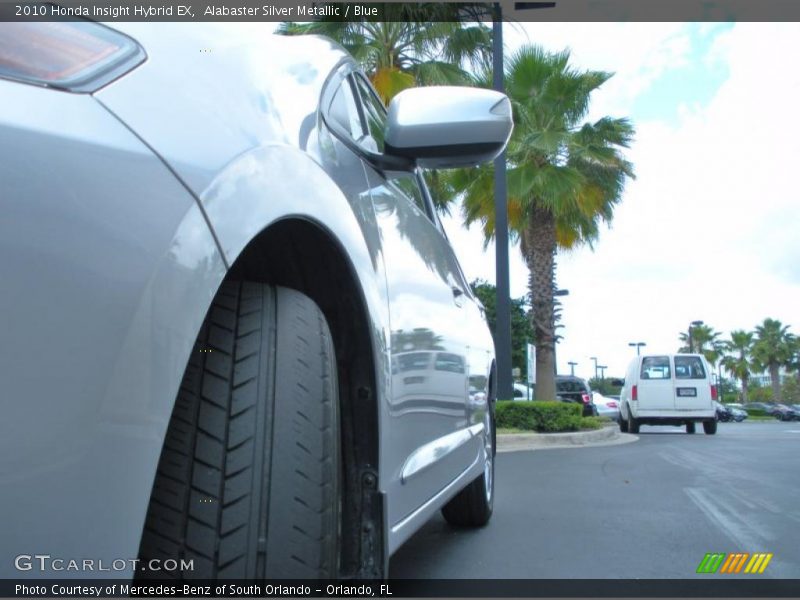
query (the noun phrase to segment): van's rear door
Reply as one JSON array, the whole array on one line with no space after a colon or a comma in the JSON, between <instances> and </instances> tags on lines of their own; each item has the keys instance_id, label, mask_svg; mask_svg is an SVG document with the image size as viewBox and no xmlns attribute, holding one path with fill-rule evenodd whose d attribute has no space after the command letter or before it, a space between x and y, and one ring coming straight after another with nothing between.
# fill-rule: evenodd
<instances>
[{"instance_id":1,"label":"van's rear door","mask_svg":"<svg viewBox=\"0 0 800 600\"><path fill-rule=\"evenodd\" d=\"M679 355L674 357L674 369L675 406L676 410L693 410L708 409L712 406L711 389L708 371L701 356L689 355Z\"/></svg>"},{"instance_id":2,"label":"van's rear door","mask_svg":"<svg viewBox=\"0 0 800 600\"><path fill-rule=\"evenodd\" d=\"M639 410L675 410L675 392L671 375L670 356L647 356L642 359L637 393L639 405Z\"/></svg>"}]
</instances>

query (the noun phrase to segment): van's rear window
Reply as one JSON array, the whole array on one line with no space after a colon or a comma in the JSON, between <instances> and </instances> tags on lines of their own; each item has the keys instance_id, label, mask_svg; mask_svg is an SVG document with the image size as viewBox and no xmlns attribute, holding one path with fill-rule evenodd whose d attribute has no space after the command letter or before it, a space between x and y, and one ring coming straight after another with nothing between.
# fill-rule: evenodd
<instances>
[{"instance_id":1,"label":"van's rear window","mask_svg":"<svg viewBox=\"0 0 800 600\"><path fill-rule=\"evenodd\" d=\"M688 356L675 356L675 369L676 379L705 379L706 375L702 361L700 357Z\"/></svg>"},{"instance_id":2,"label":"van's rear window","mask_svg":"<svg viewBox=\"0 0 800 600\"><path fill-rule=\"evenodd\" d=\"M671 375L670 360L668 356L656 356L654 357L645 357L642 362L640 377L642 379L670 379Z\"/></svg>"}]
</instances>

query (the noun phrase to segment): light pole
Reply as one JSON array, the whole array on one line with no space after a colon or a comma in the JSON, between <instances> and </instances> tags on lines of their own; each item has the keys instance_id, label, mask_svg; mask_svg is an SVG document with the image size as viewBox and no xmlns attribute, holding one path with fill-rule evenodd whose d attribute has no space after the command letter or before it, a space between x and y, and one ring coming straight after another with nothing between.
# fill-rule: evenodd
<instances>
[{"instance_id":1,"label":"light pole","mask_svg":"<svg viewBox=\"0 0 800 600\"><path fill-rule=\"evenodd\" d=\"M511 363L510 300L507 195L506 164L506 155L505 151L494 160L495 232L496 264L496 316L495 345L497 376L497 390L498 398L505 399L513 398ZM501 3L496 1L492 6L493 34L492 46L493 80L493 88L504 94L504 54L502 28L503 17ZM523 10L555 7L555 2L515 3L515 10Z\"/></svg>"},{"instance_id":2,"label":"light pole","mask_svg":"<svg viewBox=\"0 0 800 600\"><path fill-rule=\"evenodd\" d=\"M632 347L636 347L637 355L638 357L640 354L640 347L646 346L646 343L642 342L629 342L628 345Z\"/></svg>"},{"instance_id":3,"label":"light pole","mask_svg":"<svg viewBox=\"0 0 800 600\"><path fill-rule=\"evenodd\" d=\"M507 206L506 167L506 156L505 151L494 160L495 231L496 259L496 339L497 390L498 398L503 399L513 398L511 366L510 297ZM493 18L493 88L498 91L504 93L504 71L502 21L502 11L500 3L495 3Z\"/></svg>"},{"instance_id":4,"label":"light pole","mask_svg":"<svg viewBox=\"0 0 800 600\"><path fill-rule=\"evenodd\" d=\"M695 320L690 323L688 332L689 334L688 338L689 344L689 353L694 353L693 338L693 327L699 327L705 323L701 320Z\"/></svg>"},{"instance_id":5,"label":"light pole","mask_svg":"<svg viewBox=\"0 0 800 600\"><path fill-rule=\"evenodd\" d=\"M598 381L598 362L597 357L590 357L590 358L594 363L595 376L595 380Z\"/></svg>"},{"instance_id":6,"label":"light pole","mask_svg":"<svg viewBox=\"0 0 800 600\"><path fill-rule=\"evenodd\" d=\"M569 361L568 364L570 367L571 372L571 376L574 376L575 374L575 369L574 371L575 366L579 363L573 361Z\"/></svg>"},{"instance_id":7,"label":"light pole","mask_svg":"<svg viewBox=\"0 0 800 600\"><path fill-rule=\"evenodd\" d=\"M607 369L607 366L603 365L600 365L597 367L600 371L600 376L601 380L604 380L605 378L605 369Z\"/></svg>"}]
</instances>

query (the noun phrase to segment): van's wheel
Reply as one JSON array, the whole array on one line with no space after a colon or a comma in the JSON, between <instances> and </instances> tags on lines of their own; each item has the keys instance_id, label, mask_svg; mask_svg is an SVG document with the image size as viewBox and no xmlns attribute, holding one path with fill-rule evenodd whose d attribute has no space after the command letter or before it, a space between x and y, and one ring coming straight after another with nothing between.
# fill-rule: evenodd
<instances>
[{"instance_id":1,"label":"van's wheel","mask_svg":"<svg viewBox=\"0 0 800 600\"><path fill-rule=\"evenodd\" d=\"M638 434L640 429L640 424L639 420L635 417L633 415L629 407L628 411L629 413L628 418L628 432L634 434Z\"/></svg>"},{"instance_id":2,"label":"van's wheel","mask_svg":"<svg viewBox=\"0 0 800 600\"><path fill-rule=\"evenodd\" d=\"M442 513L447 522L452 525L466 527L480 527L486 525L490 519L493 511L494 489L495 426L493 413L494 403L490 401L485 415L484 429L487 433L484 438L484 472L469 484L442 508Z\"/></svg>"},{"instance_id":3,"label":"van's wheel","mask_svg":"<svg viewBox=\"0 0 800 600\"><path fill-rule=\"evenodd\" d=\"M687 435L688 434L694 434L696 431L696 426L694 422L687 422L685 426Z\"/></svg>"},{"instance_id":4,"label":"van's wheel","mask_svg":"<svg viewBox=\"0 0 800 600\"><path fill-rule=\"evenodd\" d=\"M703 426L704 432L709 435L714 435L717 431L717 423L715 419L710 421L704 421Z\"/></svg>"},{"instance_id":5,"label":"van's wheel","mask_svg":"<svg viewBox=\"0 0 800 600\"><path fill-rule=\"evenodd\" d=\"M623 418L622 413L620 410L618 421L619 427L621 432L623 432L623 433L628 431L628 422Z\"/></svg>"},{"instance_id":6,"label":"van's wheel","mask_svg":"<svg viewBox=\"0 0 800 600\"><path fill-rule=\"evenodd\" d=\"M313 301L297 291L256 283L227 282L220 289L205 320L182 381L161 454L140 549L142 564L152 559L193 560L193 570L181 573L161 571L136 574L142 577L300 579L338 577L339 491L339 427L336 364L330 331L322 313Z\"/></svg>"}]
</instances>

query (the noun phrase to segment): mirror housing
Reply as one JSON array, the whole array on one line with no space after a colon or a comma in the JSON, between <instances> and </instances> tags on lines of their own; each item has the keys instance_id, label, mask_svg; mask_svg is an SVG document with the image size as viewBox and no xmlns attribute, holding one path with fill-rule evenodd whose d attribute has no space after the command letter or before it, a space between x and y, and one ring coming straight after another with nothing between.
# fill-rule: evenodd
<instances>
[{"instance_id":1,"label":"mirror housing","mask_svg":"<svg viewBox=\"0 0 800 600\"><path fill-rule=\"evenodd\" d=\"M480 88L445 86L432 86L406 89L393 98L389 106L385 135L385 154L414 160L419 167L440 169L473 166L492 160L502 152L510 137L513 126L511 104L505 95L496 91Z\"/></svg>"}]
</instances>

